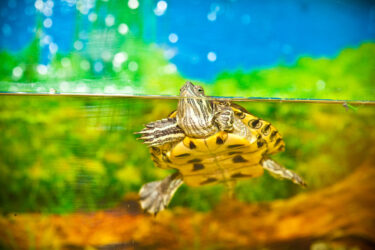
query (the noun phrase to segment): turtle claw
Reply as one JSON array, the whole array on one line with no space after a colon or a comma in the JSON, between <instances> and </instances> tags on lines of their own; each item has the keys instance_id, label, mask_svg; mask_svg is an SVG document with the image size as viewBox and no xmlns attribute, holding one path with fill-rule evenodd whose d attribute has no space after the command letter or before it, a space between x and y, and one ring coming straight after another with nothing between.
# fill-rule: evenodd
<instances>
[{"instance_id":1,"label":"turtle claw","mask_svg":"<svg viewBox=\"0 0 375 250\"><path fill-rule=\"evenodd\" d=\"M183 182L181 175L178 173L171 175L160 181L156 181L144 184L139 192L140 200L140 204L142 208L147 212L153 214L156 216L158 212L162 211L167 207L175 192L178 188Z\"/></svg>"},{"instance_id":2,"label":"turtle claw","mask_svg":"<svg viewBox=\"0 0 375 250\"><path fill-rule=\"evenodd\" d=\"M294 173L295 175L293 179L291 180L296 184L302 186L303 188L307 188L308 186L306 182L301 178L303 177L301 177L295 173Z\"/></svg>"}]
</instances>

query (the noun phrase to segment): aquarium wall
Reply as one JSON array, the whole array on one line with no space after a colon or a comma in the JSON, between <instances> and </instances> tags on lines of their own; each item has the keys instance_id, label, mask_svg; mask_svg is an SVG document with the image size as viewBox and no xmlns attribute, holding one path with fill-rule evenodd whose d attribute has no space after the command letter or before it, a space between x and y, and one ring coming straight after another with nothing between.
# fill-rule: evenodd
<instances>
[{"instance_id":1,"label":"aquarium wall","mask_svg":"<svg viewBox=\"0 0 375 250\"><path fill-rule=\"evenodd\" d=\"M328 0L324 1L245 1L93 0L5 0L0 5L0 248L9 249L306 249L372 249L375 244L375 170L375 1ZM143 184L163 179L177 170L157 168L149 149L136 134L151 122L172 116L178 105L180 89L187 80L202 86L207 96L220 98L249 114L271 123L281 135L285 143L285 150L269 157L302 177L308 186L304 188L276 177L266 171L262 176L239 181L229 189L225 184L180 187L167 208L156 215L145 213L139 204L139 191Z\"/></svg>"}]
</instances>

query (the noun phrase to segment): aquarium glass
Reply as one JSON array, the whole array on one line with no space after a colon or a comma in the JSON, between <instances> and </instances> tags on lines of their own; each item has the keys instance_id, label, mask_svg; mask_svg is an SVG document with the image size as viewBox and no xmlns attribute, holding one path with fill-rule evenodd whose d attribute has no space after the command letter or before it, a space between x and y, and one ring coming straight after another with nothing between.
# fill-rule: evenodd
<instances>
[{"instance_id":1,"label":"aquarium glass","mask_svg":"<svg viewBox=\"0 0 375 250\"><path fill-rule=\"evenodd\" d=\"M5 0L0 2L0 249L314 249L373 249L375 242L375 111L375 1L325 0L248 1L242 0L185 0ZM184 184L176 192L167 208L156 214L149 214L140 207L139 191L144 184L163 179L181 169L163 169L156 166L153 154L137 133L151 122L167 118L174 119L180 100L180 89L187 80L202 86L207 97L200 101L232 103L237 117L253 114L262 125L266 121L279 131L285 143L285 151L269 156L265 153L261 156L263 161L269 157L302 177L308 186L302 187L266 172L257 178L245 178L232 185L221 184L192 187ZM239 155L233 163L245 160ZM203 166L192 162L196 170ZM224 134L233 134L233 130L225 130ZM249 122L245 126L257 126Z\"/></svg>"}]
</instances>

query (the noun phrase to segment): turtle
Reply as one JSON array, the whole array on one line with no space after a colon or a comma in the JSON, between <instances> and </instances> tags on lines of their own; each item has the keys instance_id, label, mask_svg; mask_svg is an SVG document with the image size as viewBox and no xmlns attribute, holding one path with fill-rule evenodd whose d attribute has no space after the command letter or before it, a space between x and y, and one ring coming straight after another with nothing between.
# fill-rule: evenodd
<instances>
[{"instance_id":1,"label":"turtle","mask_svg":"<svg viewBox=\"0 0 375 250\"><path fill-rule=\"evenodd\" d=\"M266 169L273 176L290 180L298 185L306 186L305 181L296 173L284 167L268 156L285 150L285 144L278 130L270 123L253 115L241 106L231 102L206 97L202 87L187 81L181 88L177 109L166 118L148 123L142 131L136 133L142 135L138 139L142 140L149 148L152 160L157 167L164 169L173 169L177 171L160 181L154 181L143 185L139 191L140 205L145 211L155 215L167 207L177 189L184 183L190 186L197 186L222 183L228 186L230 191L238 180L260 177Z\"/></svg>"}]
</instances>

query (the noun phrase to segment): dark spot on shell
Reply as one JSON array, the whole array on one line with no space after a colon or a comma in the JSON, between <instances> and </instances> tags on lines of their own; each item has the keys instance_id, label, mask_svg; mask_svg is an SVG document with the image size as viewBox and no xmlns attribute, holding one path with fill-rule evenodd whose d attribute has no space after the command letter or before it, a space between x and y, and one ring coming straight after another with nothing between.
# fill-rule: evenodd
<instances>
[{"instance_id":1,"label":"dark spot on shell","mask_svg":"<svg viewBox=\"0 0 375 250\"><path fill-rule=\"evenodd\" d=\"M199 163L195 163L193 166L193 171L201 170L204 169L204 165Z\"/></svg>"},{"instance_id":2,"label":"dark spot on shell","mask_svg":"<svg viewBox=\"0 0 375 250\"><path fill-rule=\"evenodd\" d=\"M151 147L152 154L153 153L159 155L161 152L159 148L157 147Z\"/></svg>"},{"instance_id":3,"label":"dark spot on shell","mask_svg":"<svg viewBox=\"0 0 375 250\"><path fill-rule=\"evenodd\" d=\"M200 183L201 185L208 184L214 182L215 182L219 179L211 177L209 178L208 178L204 181Z\"/></svg>"},{"instance_id":4,"label":"dark spot on shell","mask_svg":"<svg viewBox=\"0 0 375 250\"><path fill-rule=\"evenodd\" d=\"M152 151L151 156L151 158L157 158L157 157Z\"/></svg>"},{"instance_id":5,"label":"dark spot on shell","mask_svg":"<svg viewBox=\"0 0 375 250\"><path fill-rule=\"evenodd\" d=\"M151 154L151 158L154 162L159 163L160 163L160 161L158 157L157 157L153 154Z\"/></svg>"},{"instance_id":6,"label":"dark spot on shell","mask_svg":"<svg viewBox=\"0 0 375 250\"><path fill-rule=\"evenodd\" d=\"M233 163L239 163L246 162L248 161L241 156L242 155L238 155L236 156L232 159Z\"/></svg>"},{"instance_id":7,"label":"dark spot on shell","mask_svg":"<svg viewBox=\"0 0 375 250\"><path fill-rule=\"evenodd\" d=\"M280 138L278 138L275 143L274 145L275 147L283 140Z\"/></svg>"},{"instance_id":8,"label":"dark spot on shell","mask_svg":"<svg viewBox=\"0 0 375 250\"><path fill-rule=\"evenodd\" d=\"M246 117L245 113L241 111L242 112L237 112L234 114L240 118L240 119L244 119Z\"/></svg>"},{"instance_id":9,"label":"dark spot on shell","mask_svg":"<svg viewBox=\"0 0 375 250\"><path fill-rule=\"evenodd\" d=\"M273 131L271 134L270 138L270 142L271 140L272 142L275 137L277 133L277 131Z\"/></svg>"},{"instance_id":10,"label":"dark spot on shell","mask_svg":"<svg viewBox=\"0 0 375 250\"><path fill-rule=\"evenodd\" d=\"M197 163L202 161L202 159L196 158L194 159L192 159L187 162L188 163Z\"/></svg>"},{"instance_id":11,"label":"dark spot on shell","mask_svg":"<svg viewBox=\"0 0 375 250\"><path fill-rule=\"evenodd\" d=\"M216 144L222 144L225 142L223 140L219 135L216 139Z\"/></svg>"},{"instance_id":12,"label":"dark spot on shell","mask_svg":"<svg viewBox=\"0 0 375 250\"><path fill-rule=\"evenodd\" d=\"M228 155L238 154L243 153L238 151L232 151L234 152L229 152Z\"/></svg>"},{"instance_id":13,"label":"dark spot on shell","mask_svg":"<svg viewBox=\"0 0 375 250\"><path fill-rule=\"evenodd\" d=\"M262 133L265 135L263 136L267 136L269 134L270 130L271 124L268 124L262 129Z\"/></svg>"},{"instance_id":14,"label":"dark spot on shell","mask_svg":"<svg viewBox=\"0 0 375 250\"><path fill-rule=\"evenodd\" d=\"M183 157L190 156L190 154L188 153L183 153L185 154L176 155L177 158L182 158Z\"/></svg>"},{"instance_id":15,"label":"dark spot on shell","mask_svg":"<svg viewBox=\"0 0 375 250\"><path fill-rule=\"evenodd\" d=\"M241 178L248 177L248 178L253 176L249 174L235 173L236 174L232 174L231 177L234 178Z\"/></svg>"},{"instance_id":16,"label":"dark spot on shell","mask_svg":"<svg viewBox=\"0 0 375 250\"><path fill-rule=\"evenodd\" d=\"M261 123L260 119L253 119L251 120L250 120L248 124L249 124L249 126L255 129L259 129L262 125L262 121Z\"/></svg>"},{"instance_id":17,"label":"dark spot on shell","mask_svg":"<svg viewBox=\"0 0 375 250\"><path fill-rule=\"evenodd\" d=\"M260 148L264 145L264 140L261 139L257 141L257 147Z\"/></svg>"},{"instance_id":18,"label":"dark spot on shell","mask_svg":"<svg viewBox=\"0 0 375 250\"><path fill-rule=\"evenodd\" d=\"M284 144L283 146L282 144L278 149L279 151L283 151L285 148Z\"/></svg>"},{"instance_id":19,"label":"dark spot on shell","mask_svg":"<svg viewBox=\"0 0 375 250\"><path fill-rule=\"evenodd\" d=\"M244 146L244 144L231 144L233 145L228 145L227 148L236 148Z\"/></svg>"},{"instance_id":20,"label":"dark spot on shell","mask_svg":"<svg viewBox=\"0 0 375 250\"><path fill-rule=\"evenodd\" d=\"M196 147L196 145L191 141L190 140L189 147L191 149L195 149Z\"/></svg>"}]
</instances>

